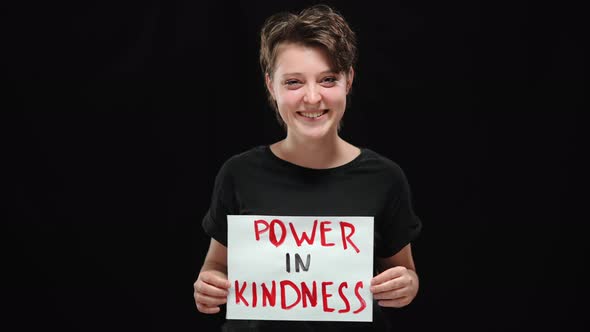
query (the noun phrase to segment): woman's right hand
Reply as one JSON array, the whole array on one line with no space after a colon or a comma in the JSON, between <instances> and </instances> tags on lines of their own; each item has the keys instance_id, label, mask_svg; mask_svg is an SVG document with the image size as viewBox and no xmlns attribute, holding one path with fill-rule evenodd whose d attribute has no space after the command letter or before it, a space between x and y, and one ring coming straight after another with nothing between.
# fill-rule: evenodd
<instances>
[{"instance_id":1,"label":"woman's right hand","mask_svg":"<svg viewBox=\"0 0 590 332\"><path fill-rule=\"evenodd\" d=\"M229 293L230 283L227 278L226 274L216 270L207 270L205 271L201 271L196 282L194 284L194 296L197 308L201 313L210 314L218 313L221 310L219 306L227 302L227 297Z\"/></svg>"}]
</instances>

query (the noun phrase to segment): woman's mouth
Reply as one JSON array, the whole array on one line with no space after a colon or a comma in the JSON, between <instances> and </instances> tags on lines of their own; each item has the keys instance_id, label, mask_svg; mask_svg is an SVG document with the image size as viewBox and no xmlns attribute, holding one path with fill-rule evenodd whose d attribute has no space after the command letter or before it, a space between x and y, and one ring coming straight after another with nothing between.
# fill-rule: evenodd
<instances>
[{"instance_id":1,"label":"woman's mouth","mask_svg":"<svg viewBox=\"0 0 590 332\"><path fill-rule=\"evenodd\" d=\"M323 117L329 110L325 109L327 110L310 111L300 112L296 112L298 115L306 119L306 120L310 120L312 121L317 120Z\"/></svg>"}]
</instances>

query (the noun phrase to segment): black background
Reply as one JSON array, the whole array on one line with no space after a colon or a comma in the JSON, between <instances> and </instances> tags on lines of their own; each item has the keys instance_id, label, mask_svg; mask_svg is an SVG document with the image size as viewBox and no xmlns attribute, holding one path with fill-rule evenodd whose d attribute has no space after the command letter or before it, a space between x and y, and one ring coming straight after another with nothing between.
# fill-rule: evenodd
<instances>
[{"instance_id":1,"label":"black background","mask_svg":"<svg viewBox=\"0 0 590 332\"><path fill-rule=\"evenodd\" d=\"M2 116L3 165L9 205L2 222L11 232L4 232L2 296L11 331L59 330L64 331L189 331L215 329L224 317L197 313L192 288L209 243L199 224L208 207L215 173L226 158L255 146L272 143L283 136L266 101L258 61L258 32L265 18L280 10L298 10L313 2L255 2L137 1L111 3L98 2L3 4L2 32L6 111ZM345 117L342 136L357 145L368 147L396 161L405 170L412 188L415 208L425 229L412 248L422 286L419 295L409 307L389 311L398 329L452 329L460 331L587 330L587 284L581 273L586 264L582 229L587 220L580 206L586 198L581 162L587 149L582 144L585 66L584 12L567 2L542 3L515 1L391 1L330 2L342 12L358 35L360 54L350 108Z\"/></svg>"}]
</instances>

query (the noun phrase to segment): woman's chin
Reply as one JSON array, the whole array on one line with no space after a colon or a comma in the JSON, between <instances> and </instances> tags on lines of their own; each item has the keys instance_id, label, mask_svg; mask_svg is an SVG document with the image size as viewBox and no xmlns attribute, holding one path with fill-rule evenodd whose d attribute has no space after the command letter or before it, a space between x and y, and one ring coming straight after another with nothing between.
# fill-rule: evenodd
<instances>
[{"instance_id":1,"label":"woman's chin","mask_svg":"<svg viewBox=\"0 0 590 332\"><path fill-rule=\"evenodd\" d=\"M324 126L308 127L306 126L302 128L298 127L296 131L296 135L301 138L309 140L321 140L332 135L332 131L329 126Z\"/></svg>"}]
</instances>

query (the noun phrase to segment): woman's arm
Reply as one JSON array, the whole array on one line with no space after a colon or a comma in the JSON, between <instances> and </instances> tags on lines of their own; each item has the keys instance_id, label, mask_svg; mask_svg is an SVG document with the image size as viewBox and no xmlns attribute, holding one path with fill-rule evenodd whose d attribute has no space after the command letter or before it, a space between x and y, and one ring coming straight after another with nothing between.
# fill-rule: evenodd
<instances>
[{"instance_id":1,"label":"woman's arm","mask_svg":"<svg viewBox=\"0 0 590 332\"><path fill-rule=\"evenodd\" d=\"M194 296L196 305L198 310L203 313L210 314L218 313L220 310L219 305L226 303L227 299L228 291L230 284L227 278L227 248L213 238L212 237L209 249L200 272L197 280L194 284Z\"/></svg>"},{"instance_id":2,"label":"woman's arm","mask_svg":"<svg viewBox=\"0 0 590 332\"><path fill-rule=\"evenodd\" d=\"M227 274L227 248L220 243L216 240L212 238L210 244L209 248L202 267L200 272L212 270L218 271L224 274Z\"/></svg>"}]
</instances>

